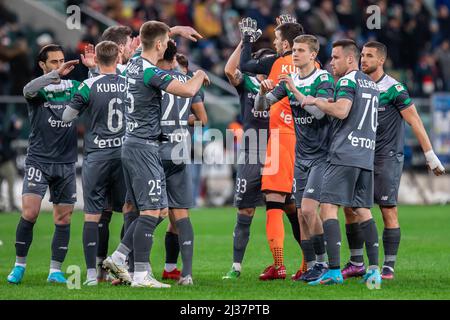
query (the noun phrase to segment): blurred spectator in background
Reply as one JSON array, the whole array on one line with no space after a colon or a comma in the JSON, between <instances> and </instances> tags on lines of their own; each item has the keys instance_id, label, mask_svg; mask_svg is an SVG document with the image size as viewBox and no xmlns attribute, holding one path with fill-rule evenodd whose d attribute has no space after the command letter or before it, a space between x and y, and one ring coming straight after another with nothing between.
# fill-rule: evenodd
<instances>
[{"instance_id":1,"label":"blurred spectator in background","mask_svg":"<svg viewBox=\"0 0 450 320\"><path fill-rule=\"evenodd\" d=\"M444 83L444 87L446 91L450 91L450 40L446 38L442 43L436 50L435 55L439 65L439 69L440 69L443 77Z\"/></svg>"},{"instance_id":2,"label":"blurred spectator in background","mask_svg":"<svg viewBox=\"0 0 450 320\"><path fill-rule=\"evenodd\" d=\"M16 151L12 147L12 143L19 135L23 124L22 121L14 115L2 126L3 123L0 121L0 203L1 201L2 193L1 188L3 180L6 180L7 184L9 204L9 211L19 211L19 208L15 205L14 183L17 177L16 158ZM0 120L3 120L2 116Z\"/></svg>"}]
</instances>

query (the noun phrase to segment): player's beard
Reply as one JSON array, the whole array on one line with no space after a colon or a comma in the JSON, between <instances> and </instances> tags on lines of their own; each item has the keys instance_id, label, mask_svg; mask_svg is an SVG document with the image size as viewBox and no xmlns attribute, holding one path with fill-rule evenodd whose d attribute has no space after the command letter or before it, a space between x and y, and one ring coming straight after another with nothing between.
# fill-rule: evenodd
<instances>
[{"instance_id":1,"label":"player's beard","mask_svg":"<svg viewBox=\"0 0 450 320\"><path fill-rule=\"evenodd\" d=\"M377 66L371 66L373 67L368 66L362 71L366 74L371 74L377 70Z\"/></svg>"}]
</instances>

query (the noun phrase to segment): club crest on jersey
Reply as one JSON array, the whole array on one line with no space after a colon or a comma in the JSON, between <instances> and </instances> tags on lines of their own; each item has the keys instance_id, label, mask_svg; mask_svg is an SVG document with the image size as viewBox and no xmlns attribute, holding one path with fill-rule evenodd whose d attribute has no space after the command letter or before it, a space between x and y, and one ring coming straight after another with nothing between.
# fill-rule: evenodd
<instances>
[{"instance_id":1,"label":"club crest on jersey","mask_svg":"<svg viewBox=\"0 0 450 320\"><path fill-rule=\"evenodd\" d=\"M403 90L403 86L401 84L397 84L395 87L398 92L401 92Z\"/></svg>"},{"instance_id":2,"label":"club crest on jersey","mask_svg":"<svg viewBox=\"0 0 450 320\"><path fill-rule=\"evenodd\" d=\"M328 75L326 74L324 74L320 76L320 80L323 81L327 81L328 79Z\"/></svg>"},{"instance_id":3,"label":"club crest on jersey","mask_svg":"<svg viewBox=\"0 0 450 320\"><path fill-rule=\"evenodd\" d=\"M342 81L341 79L341 86L347 86L348 84L348 80L347 79L343 79Z\"/></svg>"}]
</instances>

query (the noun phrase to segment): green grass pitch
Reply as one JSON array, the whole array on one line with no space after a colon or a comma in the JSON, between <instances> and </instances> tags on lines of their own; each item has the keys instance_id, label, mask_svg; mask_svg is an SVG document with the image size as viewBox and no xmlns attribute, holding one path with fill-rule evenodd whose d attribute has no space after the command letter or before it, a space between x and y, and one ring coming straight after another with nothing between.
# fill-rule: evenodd
<instances>
[{"instance_id":1,"label":"green grass pitch","mask_svg":"<svg viewBox=\"0 0 450 320\"><path fill-rule=\"evenodd\" d=\"M42 213L34 229L34 239L27 262L27 269L22 285L11 285L6 282L6 277L14 263L14 254L15 229L19 218L17 214L0 214L0 239L3 243L0 247L0 299L81 299L85 300L106 299L289 299L450 299L450 205L445 206L401 206L399 210L402 227L402 240L396 268L396 280L389 282L384 282L381 290L370 290L356 279L348 280L342 286L322 287L310 287L303 283L288 280L282 281L260 282L257 276L272 260L265 235L265 218L263 209L258 210L251 229L251 236L243 265L243 275L236 281L224 281L220 278L230 268L232 260L232 233L235 222L236 210L232 208L206 209L192 210L191 217L195 231L194 274L194 287L181 287L174 284L171 289L156 289L117 287L104 283L96 287L82 287L78 290L69 290L65 285L52 285L46 283L50 256L50 247L53 231L52 216L48 213ZM64 266L65 271L69 265L80 265L82 272L82 282L85 276L85 265L81 239L83 216L81 212L76 212L73 216L69 251ZM155 234L151 260L155 276L160 279L164 262L164 235L168 221L164 221L158 228ZM297 270L301 259L298 246L293 239L289 223L285 217L286 236L285 241L285 260L289 276ZM114 214L111 226L110 252L117 246L123 216ZM377 222L380 239L380 261L382 261L382 222L379 210L373 210ZM343 228L342 264L346 262L349 253ZM343 227L343 214L340 212L341 226Z\"/></svg>"}]
</instances>

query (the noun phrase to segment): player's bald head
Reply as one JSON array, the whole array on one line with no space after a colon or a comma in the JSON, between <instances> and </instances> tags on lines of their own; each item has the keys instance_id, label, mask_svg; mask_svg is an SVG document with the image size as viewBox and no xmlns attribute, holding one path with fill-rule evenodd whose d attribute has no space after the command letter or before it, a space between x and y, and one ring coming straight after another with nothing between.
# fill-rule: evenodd
<instances>
[{"instance_id":1,"label":"player's bald head","mask_svg":"<svg viewBox=\"0 0 450 320\"><path fill-rule=\"evenodd\" d=\"M342 51L345 56L349 56L350 55L354 57L355 61L359 61L360 57L360 51L355 41L350 39L343 39L333 42L332 48L336 48L341 47Z\"/></svg>"}]
</instances>

